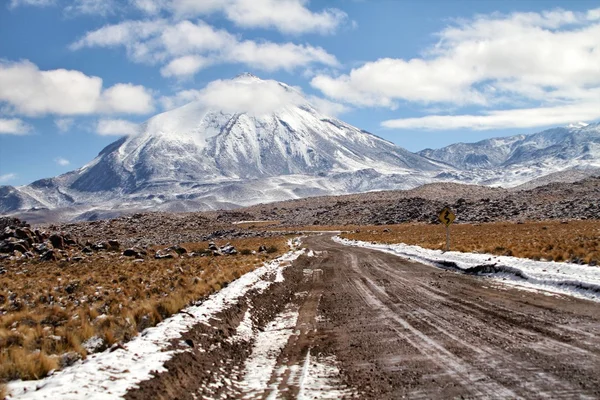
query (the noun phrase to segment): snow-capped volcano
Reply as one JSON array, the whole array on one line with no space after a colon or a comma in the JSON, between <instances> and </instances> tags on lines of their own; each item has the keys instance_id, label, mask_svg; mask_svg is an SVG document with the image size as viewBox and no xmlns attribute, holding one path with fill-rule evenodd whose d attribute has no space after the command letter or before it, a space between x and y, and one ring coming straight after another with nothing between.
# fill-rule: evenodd
<instances>
[{"instance_id":1,"label":"snow-capped volcano","mask_svg":"<svg viewBox=\"0 0 600 400\"><path fill-rule=\"evenodd\" d=\"M410 152L382 139L320 112L296 89L285 84L245 74L231 80L213 82L200 93L198 100L155 116L139 126L136 134L120 139L103 149L95 159L83 167L55 178L41 180L20 188L5 187L5 196L0 195L0 212L8 212L31 207L74 207L73 214L96 207L101 209L155 207L179 210L237 206L321 194L345 193L392 188L410 188L429 181L444 168L440 164Z\"/></svg>"},{"instance_id":2,"label":"snow-capped volcano","mask_svg":"<svg viewBox=\"0 0 600 400\"><path fill-rule=\"evenodd\" d=\"M79 169L54 178L43 179L23 187L0 186L0 213L19 213L31 220L94 218L108 217L135 210L192 211L235 207L317 195L342 194L388 189L408 189L427 183L442 181L514 186L542 177L550 179L569 179L600 167L600 124L577 124L533 134L491 139L471 144L460 143L436 150L427 149L415 154L321 112L297 89L280 82L260 79L250 74L244 74L232 80L215 81L199 92L195 101L155 116L139 125L135 134L119 139L102 150L94 160Z\"/></svg>"}]
</instances>

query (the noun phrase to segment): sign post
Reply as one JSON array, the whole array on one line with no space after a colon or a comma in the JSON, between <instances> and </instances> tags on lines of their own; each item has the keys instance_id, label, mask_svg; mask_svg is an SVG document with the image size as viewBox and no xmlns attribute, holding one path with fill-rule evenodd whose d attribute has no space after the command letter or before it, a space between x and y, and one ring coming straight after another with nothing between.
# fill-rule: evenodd
<instances>
[{"instance_id":1,"label":"sign post","mask_svg":"<svg viewBox=\"0 0 600 400\"><path fill-rule=\"evenodd\" d=\"M446 251L449 251L450 247L450 226L454 221L456 217L456 216L451 210L449 207L443 207L445 208L441 210L439 214L439 219L446 227Z\"/></svg>"}]
</instances>

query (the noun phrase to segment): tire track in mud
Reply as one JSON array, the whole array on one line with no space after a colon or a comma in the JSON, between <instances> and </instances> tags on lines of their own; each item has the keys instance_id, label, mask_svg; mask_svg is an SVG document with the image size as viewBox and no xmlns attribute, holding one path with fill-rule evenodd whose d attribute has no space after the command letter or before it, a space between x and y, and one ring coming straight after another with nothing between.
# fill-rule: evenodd
<instances>
[{"instance_id":1,"label":"tire track in mud","mask_svg":"<svg viewBox=\"0 0 600 400\"><path fill-rule=\"evenodd\" d=\"M305 238L304 245L314 257L302 256L280 274L270 278L274 283L262 292L252 293L234 307L224 311L208 324L197 326L183 338L193 340L194 348L178 355L166 364L167 370L128 394L129 399L159 398L202 399L233 398L256 399L358 398L373 399L420 398L600 398L600 305L584 300L565 297L551 297L490 284L491 280L451 272L405 260L390 254L338 244L322 235Z\"/></svg>"},{"instance_id":2,"label":"tire track in mud","mask_svg":"<svg viewBox=\"0 0 600 400\"><path fill-rule=\"evenodd\" d=\"M500 290L484 287L485 279L460 275L407 261L395 256L365 249L354 252L314 238L308 244L338 254L345 259L344 279L346 292L353 293L367 307L380 314L380 319L403 340L421 352L416 355L414 350L401 346L396 349L387 349L379 357L370 356L371 363L383 376L390 367L403 372L402 364L408 364L417 377L404 383L400 378L397 386L404 384L404 389L381 385L366 394L372 397L392 398L401 396L431 398L445 398L459 395L484 398L587 398L597 398L600 393L600 383L596 375L600 368L600 343L594 327L600 328L596 304L569 298L555 298L513 290ZM341 355L344 373L358 375ZM593 330L570 328L569 321L586 321L582 326ZM556 316L547 315L548 310L556 311ZM447 388L459 384L459 389ZM374 373L362 370L360 374ZM389 337L380 340L391 342ZM371 349L379 348L373 343ZM358 337L365 332L356 332ZM373 323L371 329L378 330ZM393 360L386 366L386 360Z\"/></svg>"}]
</instances>

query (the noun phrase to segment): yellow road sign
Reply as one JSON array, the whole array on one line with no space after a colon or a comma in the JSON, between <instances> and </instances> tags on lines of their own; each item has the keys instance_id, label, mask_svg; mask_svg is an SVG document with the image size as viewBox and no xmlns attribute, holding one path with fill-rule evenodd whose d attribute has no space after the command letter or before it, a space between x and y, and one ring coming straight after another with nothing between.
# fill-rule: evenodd
<instances>
[{"instance_id":1,"label":"yellow road sign","mask_svg":"<svg viewBox=\"0 0 600 400\"><path fill-rule=\"evenodd\" d=\"M448 226L453 223L456 217L456 215L447 207L446 207L440 212L439 216L439 220L444 224Z\"/></svg>"}]
</instances>

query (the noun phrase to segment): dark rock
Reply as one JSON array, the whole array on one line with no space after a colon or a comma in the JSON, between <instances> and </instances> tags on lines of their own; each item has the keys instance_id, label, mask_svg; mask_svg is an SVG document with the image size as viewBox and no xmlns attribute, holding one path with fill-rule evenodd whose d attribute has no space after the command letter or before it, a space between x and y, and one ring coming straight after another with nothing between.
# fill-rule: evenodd
<instances>
[{"instance_id":1,"label":"dark rock","mask_svg":"<svg viewBox=\"0 0 600 400\"><path fill-rule=\"evenodd\" d=\"M14 230L15 237L28 241L29 243L33 243L34 239L34 235L32 231L28 228L18 228Z\"/></svg>"},{"instance_id":2,"label":"dark rock","mask_svg":"<svg viewBox=\"0 0 600 400\"><path fill-rule=\"evenodd\" d=\"M108 243L111 248L115 249L119 249L120 247L120 243L116 240L108 240Z\"/></svg>"},{"instance_id":3,"label":"dark rock","mask_svg":"<svg viewBox=\"0 0 600 400\"><path fill-rule=\"evenodd\" d=\"M264 245L260 245L258 250L259 254L261 252L267 252L267 247Z\"/></svg>"},{"instance_id":4,"label":"dark rock","mask_svg":"<svg viewBox=\"0 0 600 400\"><path fill-rule=\"evenodd\" d=\"M23 240L19 240L21 241L10 243L11 252L12 251L17 251L21 253L24 253L29 251L29 246L27 242Z\"/></svg>"},{"instance_id":5,"label":"dark rock","mask_svg":"<svg viewBox=\"0 0 600 400\"><path fill-rule=\"evenodd\" d=\"M124 256L130 257L134 257L140 259L144 258L147 254L148 253L144 250L139 249L135 248L128 248L130 249L126 249L123 253Z\"/></svg>"},{"instance_id":6,"label":"dark rock","mask_svg":"<svg viewBox=\"0 0 600 400\"><path fill-rule=\"evenodd\" d=\"M84 253L91 254L89 253L93 253L93 250L89 247L84 247L81 251Z\"/></svg>"},{"instance_id":7,"label":"dark rock","mask_svg":"<svg viewBox=\"0 0 600 400\"><path fill-rule=\"evenodd\" d=\"M62 256L60 252L54 249L47 251L40 256L40 260L45 261L54 261L58 260L62 258Z\"/></svg>"},{"instance_id":8,"label":"dark rock","mask_svg":"<svg viewBox=\"0 0 600 400\"><path fill-rule=\"evenodd\" d=\"M59 364L61 368L65 368L71 366L77 362L78 361L82 359L81 355L79 353L75 352L67 352L69 353L62 354L60 357Z\"/></svg>"},{"instance_id":9,"label":"dark rock","mask_svg":"<svg viewBox=\"0 0 600 400\"><path fill-rule=\"evenodd\" d=\"M64 241L63 237L57 234L54 234L50 236L49 239L53 247L57 249L64 249Z\"/></svg>"},{"instance_id":10,"label":"dark rock","mask_svg":"<svg viewBox=\"0 0 600 400\"><path fill-rule=\"evenodd\" d=\"M70 282L65 288L65 292L69 294L71 294L75 292L79 286L79 283L77 282Z\"/></svg>"},{"instance_id":11,"label":"dark rock","mask_svg":"<svg viewBox=\"0 0 600 400\"><path fill-rule=\"evenodd\" d=\"M175 251L176 253L180 255L188 253L188 250L185 248L181 246L177 245L170 248L169 250Z\"/></svg>"}]
</instances>

